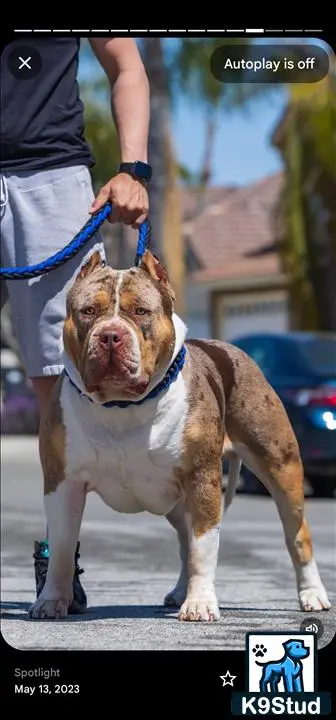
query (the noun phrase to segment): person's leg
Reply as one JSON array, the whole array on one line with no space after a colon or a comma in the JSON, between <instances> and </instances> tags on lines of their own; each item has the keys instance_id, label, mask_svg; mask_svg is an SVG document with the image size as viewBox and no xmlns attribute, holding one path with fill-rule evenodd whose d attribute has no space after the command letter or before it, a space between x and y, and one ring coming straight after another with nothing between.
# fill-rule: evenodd
<instances>
[{"instance_id":1,"label":"person's leg","mask_svg":"<svg viewBox=\"0 0 336 720\"><path fill-rule=\"evenodd\" d=\"M2 264L10 267L32 265L50 257L69 243L88 219L88 211L93 199L93 194L89 172L85 167L73 167L40 172L12 174L5 176L7 188L7 200L1 222L1 242ZM7 282L14 329L21 351L26 371L32 382L40 408L41 424L47 410L50 393L62 369L62 333L65 314L66 294L77 274L80 266L97 246L104 253L101 237L97 236L88 242L82 251L62 266L45 275L29 280L13 280ZM45 581L48 562L48 543L47 539L35 542L35 572L37 596L41 591ZM76 555L76 567L74 579L74 600L72 611L83 611L86 607L86 596L79 582L78 545Z\"/></svg>"}]
</instances>

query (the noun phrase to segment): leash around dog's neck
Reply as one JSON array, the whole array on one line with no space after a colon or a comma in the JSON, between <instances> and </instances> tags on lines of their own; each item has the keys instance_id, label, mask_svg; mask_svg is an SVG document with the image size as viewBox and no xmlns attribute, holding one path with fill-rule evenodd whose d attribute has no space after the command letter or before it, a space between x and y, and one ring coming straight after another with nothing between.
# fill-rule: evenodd
<instances>
[{"instance_id":1,"label":"leash around dog's neck","mask_svg":"<svg viewBox=\"0 0 336 720\"><path fill-rule=\"evenodd\" d=\"M92 403L97 404L101 407L110 408L116 407L121 408L126 408L132 406L137 406L141 405L145 402L156 397L164 391L168 389L171 384L175 381L183 367L185 362L186 352L184 344L167 371L163 379L144 397L140 400L136 401L111 401L104 403L98 404L88 395L81 390L72 379L66 369L63 369L63 373L68 379L70 383L77 391L81 395L88 399Z\"/></svg>"}]
</instances>

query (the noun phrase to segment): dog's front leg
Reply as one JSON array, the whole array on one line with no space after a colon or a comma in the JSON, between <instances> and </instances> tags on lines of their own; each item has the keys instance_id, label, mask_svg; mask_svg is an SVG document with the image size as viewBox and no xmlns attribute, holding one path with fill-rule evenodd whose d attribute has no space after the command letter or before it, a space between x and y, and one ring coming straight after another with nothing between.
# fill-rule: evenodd
<instances>
[{"instance_id":1,"label":"dog's front leg","mask_svg":"<svg viewBox=\"0 0 336 720\"><path fill-rule=\"evenodd\" d=\"M284 692L289 693L294 692L294 687L293 676L290 672L288 673L287 674L285 670L283 674Z\"/></svg>"},{"instance_id":2,"label":"dog's front leg","mask_svg":"<svg viewBox=\"0 0 336 720\"><path fill-rule=\"evenodd\" d=\"M215 575L217 563L219 543L220 523L222 511L221 474L219 464L216 468L207 466L203 472L197 466L185 479L186 498L185 508L189 539L188 581L187 596L180 609L179 619L183 621L210 621L220 619L220 614L215 589Z\"/></svg>"},{"instance_id":3,"label":"dog's front leg","mask_svg":"<svg viewBox=\"0 0 336 720\"><path fill-rule=\"evenodd\" d=\"M180 607L186 598L188 582L189 541L185 510L183 501L179 501L170 513L166 516L171 525L176 529L178 537L180 549L181 568L179 577L175 586L165 597L164 604L168 606L175 606Z\"/></svg>"},{"instance_id":4,"label":"dog's front leg","mask_svg":"<svg viewBox=\"0 0 336 720\"><path fill-rule=\"evenodd\" d=\"M73 582L75 554L86 497L86 486L84 482L63 480L53 491L45 495L45 505L47 520L50 552L46 582L40 596L30 609L29 613L32 618L55 618L66 617L73 597Z\"/></svg>"},{"instance_id":5,"label":"dog's front leg","mask_svg":"<svg viewBox=\"0 0 336 720\"><path fill-rule=\"evenodd\" d=\"M294 676L293 683L294 686L293 691L296 692L302 692L304 691L301 674L302 670L301 670L300 674L295 677Z\"/></svg>"}]
</instances>

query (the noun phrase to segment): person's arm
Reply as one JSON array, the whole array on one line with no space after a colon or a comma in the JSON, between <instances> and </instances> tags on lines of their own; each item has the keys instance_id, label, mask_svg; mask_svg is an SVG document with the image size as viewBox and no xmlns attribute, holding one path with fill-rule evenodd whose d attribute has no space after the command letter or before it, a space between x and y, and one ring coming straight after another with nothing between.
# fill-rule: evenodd
<instances>
[{"instance_id":1,"label":"person's arm","mask_svg":"<svg viewBox=\"0 0 336 720\"><path fill-rule=\"evenodd\" d=\"M120 156L121 162L147 161L147 152L150 112L149 83L141 57L135 41L129 38L92 38L90 42L92 49L110 81L111 89L111 105L120 145ZM139 181L124 173L120 173L114 177L100 190L90 211L95 213L109 198L113 207L112 221L122 220L127 224L138 226L146 218L148 211L148 195L146 187Z\"/></svg>"}]
</instances>

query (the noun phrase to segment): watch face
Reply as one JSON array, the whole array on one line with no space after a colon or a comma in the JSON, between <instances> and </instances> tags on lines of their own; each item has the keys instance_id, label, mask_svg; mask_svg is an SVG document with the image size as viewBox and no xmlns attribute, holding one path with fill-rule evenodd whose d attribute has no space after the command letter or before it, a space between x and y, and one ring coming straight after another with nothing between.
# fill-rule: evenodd
<instances>
[{"instance_id":1,"label":"watch face","mask_svg":"<svg viewBox=\"0 0 336 720\"><path fill-rule=\"evenodd\" d=\"M123 172L127 173L131 175L135 178L144 179L142 180L150 181L152 174L152 169L150 165L140 161L136 161L133 163L121 163L119 166L119 172Z\"/></svg>"},{"instance_id":2,"label":"watch face","mask_svg":"<svg viewBox=\"0 0 336 720\"><path fill-rule=\"evenodd\" d=\"M136 161L134 164L135 168L135 175L138 177L148 180L150 180L152 175L152 171L150 166L140 161Z\"/></svg>"}]
</instances>

